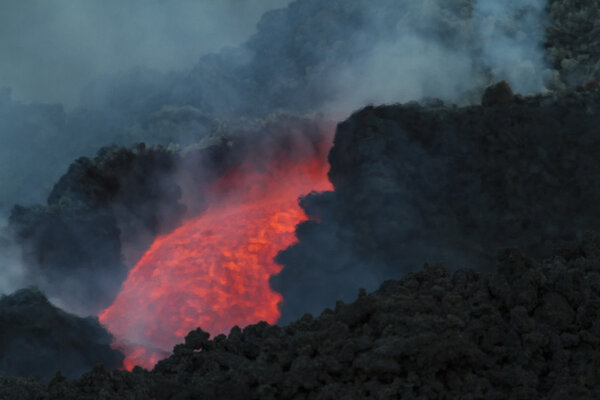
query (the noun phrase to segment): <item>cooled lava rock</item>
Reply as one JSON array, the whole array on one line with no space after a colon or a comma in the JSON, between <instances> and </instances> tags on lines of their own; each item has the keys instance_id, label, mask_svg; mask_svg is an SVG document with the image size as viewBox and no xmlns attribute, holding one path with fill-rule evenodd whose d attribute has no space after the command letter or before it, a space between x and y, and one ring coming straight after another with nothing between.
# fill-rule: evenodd
<instances>
[{"instance_id":1,"label":"cooled lava rock","mask_svg":"<svg viewBox=\"0 0 600 400\"><path fill-rule=\"evenodd\" d=\"M180 225L184 216L189 218L202 213L207 205L207 187L227 171L242 164L261 172L269 163L294 162L310 154L324 160L334 124L320 119L275 114L262 119L221 127L196 144L182 148L148 147L141 143L131 148L113 146L102 148L94 159L83 157L76 160L54 186L45 205L14 206L10 219L10 228L17 243L23 251L27 275L23 280L36 284L62 307L82 315L96 314L111 304L117 294L129 268L135 264L158 235L166 233Z\"/></svg>"},{"instance_id":2,"label":"cooled lava rock","mask_svg":"<svg viewBox=\"0 0 600 400\"><path fill-rule=\"evenodd\" d=\"M163 148L147 148L140 145L133 149L114 147L103 148L94 159L80 158L71 165L67 173L57 182L49 196L46 206L38 205L26 207L14 206L9 221L16 241L21 246L31 282L38 284L48 296L59 298L61 303L82 314L95 314L111 303L127 273L121 251L123 242L128 243L146 238L151 241L156 235L173 228L181 221L185 208L179 201L182 192L171 177L175 170L175 156Z\"/></svg>"},{"instance_id":3,"label":"cooled lava rock","mask_svg":"<svg viewBox=\"0 0 600 400\"><path fill-rule=\"evenodd\" d=\"M65 380L59 376L47 386L23 379L0 379L0 397L4 399L229 399L450 399L592 399L600 396L600 236L589 233L576 247L560 250L541 263L528 258L516 249L505 250L494 263L491 273L481 273L471 269L460 269L449 275L442 265L426 265L424 269L407 274L400 280L388 280L370 295L361 289L357 300L349 304L338 302L334 309L325 309L317 318L309 314L286 326L271 326L264 322L241 329L235 326L227 336L221 334L211 340L200 328L190 333L183 344L175 346L173 356L159 362L153 370L112 371L99 367L75 380Z\"/></svg>"},{"instance_id":4,"label":"cooled lava rock","mask_svg":"<svg viewBox=\"0 0 600 400\"><path fill-rule=\"evenodd\" d=\"M361 286L373 291L384 279L401 276L424 262L443 262L451 270L466 266L485 270L495 253L503 248L516 247L537 258L548 257L553 248L580 239L584 231L597 229L600 221L600 116L600 92L570 91L557 94L528 97L515 96L511 103L500 106L473 106L460 108L440 102L417 103L363 108L339 125L329 157L331 168L329 175L336 191L320 194L309 194L300 203L313 220L297 226L298 243L280 253L276 260L285 266L280 274L272 278L272 287L283 294L282 323L290 322L307 311L315 312L340 300L348 301Z\"/></svg>"},{"instance_id":5,"label":"cooled lava rock","mask_svg":"<svg viewBox=\"0 0 600 400\"><path fill-rule=\"evenodd\" d=\"M65 312L52 305L37 288L26 288L9 295L0 297L0 376L7 377L13 376L34 378L47 383L58 371L70 378L77 378L84 372L90 370L95 364L103 364L110 368L116 368L121 366L124 358L123 354L111 348L112 336L101 326L96 318L82 318Z\"/></svg>"}]
</instances>

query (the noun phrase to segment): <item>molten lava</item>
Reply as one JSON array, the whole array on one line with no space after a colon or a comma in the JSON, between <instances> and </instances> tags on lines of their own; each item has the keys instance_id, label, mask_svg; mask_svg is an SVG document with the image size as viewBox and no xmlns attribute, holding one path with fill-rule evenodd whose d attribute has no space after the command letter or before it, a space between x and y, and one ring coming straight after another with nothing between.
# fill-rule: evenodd
<instances>
[{"instance_id":1,"label":"molten lava","mask_svg":"<svg viewBox=\"0 0 600 400\"><path fill-rule=\"evenodd\" d=\"M208 208L201 216L189 220L170 234L158 237L130 272L113 304L101 313L99 319L116 337L116 346L126 354L125 368L132 369L136 364L150 369L159 359L168 355L175 344L180 343L189 330L200 327L214 335L228 332L234 325L245 326L263 320L274 324L280 316L278 305L283 297L269 288L269 278L282 268L272 260L277 253L295 242L295 226L307 218L298 204L298 197L313 190L331 190L331 185L327 178L327 162L319 156L312 156L292 162L274 162L261 171L244 166L231 170L216 182L211 191L215 195Z\"/></svg>"}]
</instances>

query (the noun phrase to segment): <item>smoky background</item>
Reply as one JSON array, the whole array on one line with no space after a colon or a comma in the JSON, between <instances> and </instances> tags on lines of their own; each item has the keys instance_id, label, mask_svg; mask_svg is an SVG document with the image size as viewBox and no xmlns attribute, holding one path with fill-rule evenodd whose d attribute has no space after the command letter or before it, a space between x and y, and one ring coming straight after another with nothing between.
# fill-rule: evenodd
<instances>
[{"instance_id":1,"label":"smoky background","mask_svg":"<svg viewBox=\"0 0 600 400\"><path fill-rule=\"evenodd\" d=\"M229 164L219 151L194 159L179 157L198 148L224 149L231 134L248 141L261 140L270 120L282 131L297 125L280 116L291 114L314 120L340 121L368 104L426 101L434 97L458 106L479 104L484 86L504 78L518 94L542 93L564 87L559 52L547 53L547 35L556 20L557 1L540 0L493 2L485 0L369 1L267 0L189 1L31 1L0 3L0 122L0 214L8 227L0 244L0 291L5 294L34 283L44 287L59 306L83 315L93 313L116 293L129 267L156 235L174 228L190 210L203 211L197 176L211 179ZM351 244L359 234L356 227L333 223L321 228L299 227L298 235L319 234L307 240L328 243L315 266L327 264L328 257L337 256L336 271L322 284L310 288L316 293L313 304L306 303L306 288L293 282L319 282L323 269L288 269L289 275L273 279L276 288L284 288L290 305L285 322L308 310L315 312L341 298L350 299L361 285L373 289L388 276L388 267L377 260L356 264ZM301 200L309 213L327 212L327 193L319 199L313 194ZM421 242L408 257L417 269L430 246ZM285 264L294 260L294 248L279 258ZM384 177L391 172L381 165L375 167ZM66 283L74 297L61 294ZM52 238L52 252L46 247L47 238ZM100 295L88 298L89 287ZM417 150L405 157L418 160ZM331 281L339 290L330 293ZM132 245L131 238L142 238Z\"/></svg>"}]
</instances>

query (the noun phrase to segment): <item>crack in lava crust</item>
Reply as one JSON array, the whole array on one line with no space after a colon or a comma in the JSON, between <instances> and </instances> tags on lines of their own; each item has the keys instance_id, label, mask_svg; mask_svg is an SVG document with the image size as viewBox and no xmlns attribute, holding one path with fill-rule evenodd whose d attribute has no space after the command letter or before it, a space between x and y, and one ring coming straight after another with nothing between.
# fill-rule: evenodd
<instances>
[{"instance_id":1,"label":"crack in lava crust","mask_svg":"<svg viewBox=\"0 0 600 400\"><path fill-rule=\"evenodd\" d=\"M167 356L175 344L179 343L190 330L200 327L214 335L228 332L233 325L244 326L261 321L275 323L281 314L278 306L283 297L269 287L268 279L282 269L273 259L277 253L297 241L294 232L297 224L307 219L298 202L298 197L313 190L321 191L333 188L327 178L328 163L322 157L313 156L293 163L274 162L262 172L243 167L230 171L216 182L212 191L218 195L203 215L188 220L180 227L169 234L158 237L130 272L113 304L99 315L100 320L116 338L114 346L125 352L124 368L131 370L136 364L149 369L160 359Z\"/></svg>"}]
</instances>

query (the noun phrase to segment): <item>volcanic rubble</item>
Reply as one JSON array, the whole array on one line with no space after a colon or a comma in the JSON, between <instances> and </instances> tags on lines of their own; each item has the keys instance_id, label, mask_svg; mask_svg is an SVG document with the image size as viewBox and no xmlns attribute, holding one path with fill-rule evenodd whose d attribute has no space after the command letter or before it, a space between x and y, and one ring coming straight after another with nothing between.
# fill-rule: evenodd
<instances>
[{"instance_id":1,"label":"volcanic rubble","mask_svg":"<svg viewBox=\"0 0 600 400\"><path fill-rule=\"evenodd\" d=\"M329 158L333 192L313 193L301 199L301 205L312 219L299 225L296 231L299 242L278 254L277 261L284 266L282 272L271 280L272 287L284 296L281 324L290 322L307 312L317 313L337 300L350 301L360 286L374 291L384 279L396 279L426 262L442 262L450 271L465 266L482 271L491 267L495 255L504 248L518 248L537 260L551 256L553 248L577 243L586 230L597 230L600 219L600 129L600 91L577 90L527 97L513 94L507 85L501 83L484 93L485 105L459 107L436 100L364 108L339 124Z\"/></svg>"},{"instance_id":2,"label":"volcanic rubble","mask_svg":"<svg viewBox=\"0 0 600 400\"><path fill-rule=\"evenodd\" d=\"M199 328L186 336L185 343L175 346L173 356L161 361L151 372L137 367L131 372L108 370L100 365L76 380L68 381L58 373L47 387L33 380L0 378L0 399L386 399L439 399L450 398L473 399L592 399L600 396L600 236L589 233L577 247L557 251L553 257L541 263L533 261L514 248L499 255L495 272L482 274L470 269L459 269L450 276L442 265L429 265L398 280L385 281L374 293L359 292L358 299L351 304L337 303L334 310L326 309L316 318L309 314L283 328L262 322L242 329L234 327L228 336L220 335L210 340L208 334Z\"/></svg>"}]
</instances>

